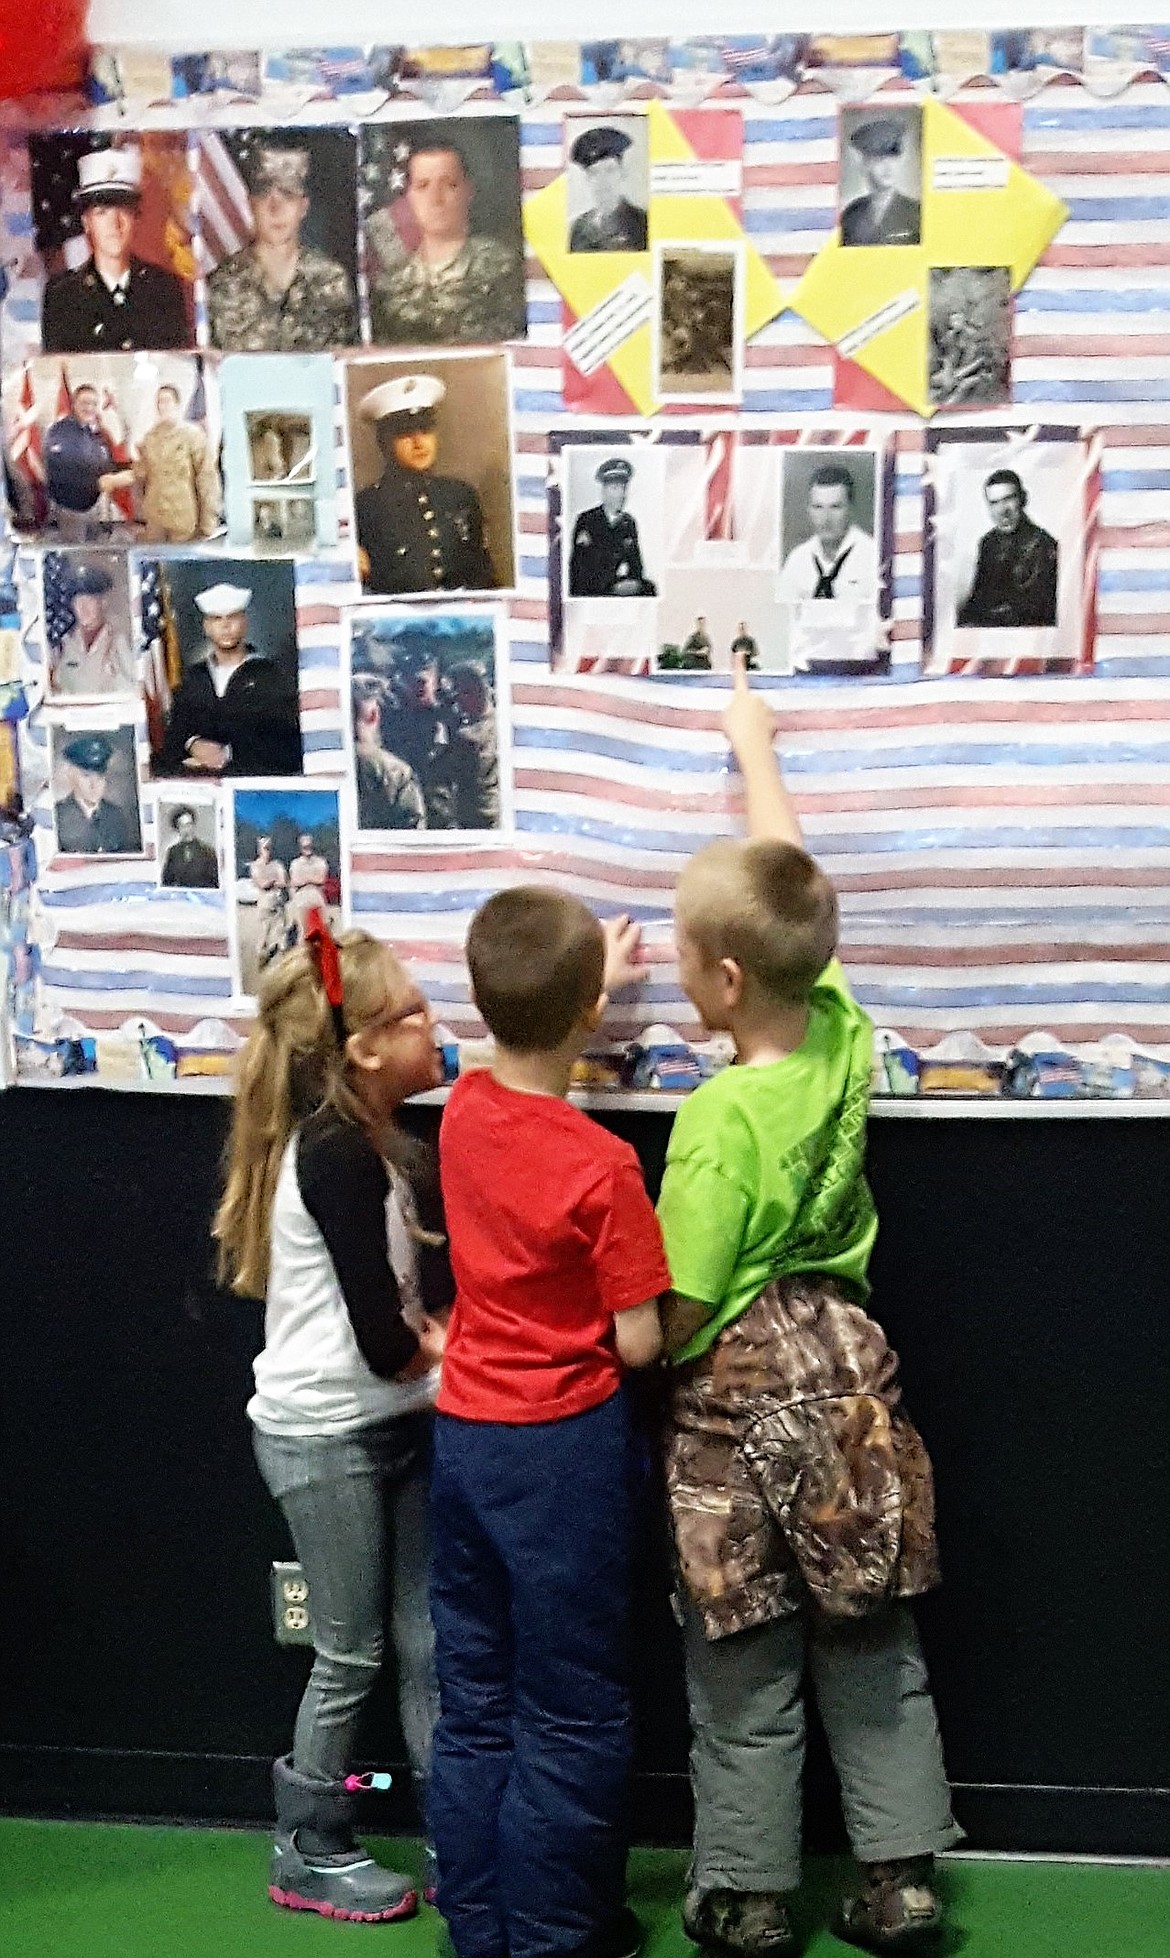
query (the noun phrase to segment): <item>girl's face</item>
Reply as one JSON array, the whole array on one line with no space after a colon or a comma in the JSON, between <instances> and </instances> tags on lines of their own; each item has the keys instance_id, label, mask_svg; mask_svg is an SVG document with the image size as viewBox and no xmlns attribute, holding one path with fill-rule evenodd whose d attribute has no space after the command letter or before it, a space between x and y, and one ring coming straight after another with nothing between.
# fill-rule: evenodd
<instances>
[{"instance_id":1,"label":"girl's face","mask_svg":"<svg viewBox=\"0 0 1170 1958\"><path fill-rule=\"evenodd\" d=\"M378 1095L384 1106L392 1108L413 1095L441 1085L442 1063L434 1038L433 1018L428 1002L391 953L386 954L388 1004L384 1012L364 1026L357 1037L358 1059L369 1083L378 1082Z\"/></svg>"}]
</instances>

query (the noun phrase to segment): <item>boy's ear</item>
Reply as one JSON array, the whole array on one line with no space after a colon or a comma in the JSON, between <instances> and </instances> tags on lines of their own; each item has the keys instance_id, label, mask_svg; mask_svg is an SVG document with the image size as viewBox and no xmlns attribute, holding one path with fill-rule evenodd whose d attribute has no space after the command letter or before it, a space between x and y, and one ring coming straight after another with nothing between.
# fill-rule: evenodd
<instances>
[{"instance_id":1,"label":"boy's ear","mask_svg":"<svg viewBox=\"0 0 1170 1958\"><path fill-rule=\"evenodd\" d=\"M603 991L598 997L593 1006L584 1010L580 1016L580 1023L587 1033L591 1034L597 1030L603 1019L609 1003L609 995Z\"/></svg>"},{"instance_id":2,"label":"boy's ear","mask_svg":"<svg viewBox=\"0 0 1170 1958\"><path fill-rule=\"evenodd\" d=\"M344 1057L347 1063L366 1071L376 1070L378 1063L377 1057L371 1051L365 1041L362 1032L351 1033L346 1039Z\"/></svg>"},{"instance_id":3,"label":"boy's ear","mask_svg":"<svg viewBox=\"0 0 1170 1958\"><path fill-rule=\"evenodd\" d=\"M741 1003L745 987L745 976L743 968L736 959L725 957L719 960L719 970L724 984L726 1002L729 1007L736 1007Z\"/></svg>"}]
</instances>

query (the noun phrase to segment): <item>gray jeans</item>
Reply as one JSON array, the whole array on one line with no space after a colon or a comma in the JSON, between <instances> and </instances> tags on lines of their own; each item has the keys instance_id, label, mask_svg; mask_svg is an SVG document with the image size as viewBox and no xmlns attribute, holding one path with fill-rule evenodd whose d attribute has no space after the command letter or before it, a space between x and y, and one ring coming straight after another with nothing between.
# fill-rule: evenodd
<instances>
[{"instance_id":1,"label":"gray jeans","mask_svg":"<svg viewBox=\"0 0 1170 1958\"><path fill-rule=\"evenodd\" d=\"M801 1877L801 1791L805 1733L803 1685L806 1662L839 1781L850 1842L859 1862L876 1862L931 1853L951 1846L961 1835L953 1820L935 1710L911 1611L903 1604L876 1618L830 1627L796 1615L714 1641L705 1639L695 1608L683 1602L688 1687L693 1735L691 1769L696 1812L692 1882L700 1890L791 1891Z\"/></svg>"},{"instance_id":2,"label":"gray jeans","mask_svg":"<svg viewBox=\"0 0 1170 1958\"><path fill-rule=\"evenodd\" d=\"M284 1514L309 1586L316 1655L295 1725L293 1765L300 1773L333 1781L345 1775L353 1763L360 1716L382 1666L387 1588L398 1676L401 1725L419 1796L425 1787L437 1707L428 1589L430 1553L428 1506L432 1415L417 1412L337 1437L305 1438L254 1433L254 1449L262 1477Z\"/></svg>"}]
</instances>

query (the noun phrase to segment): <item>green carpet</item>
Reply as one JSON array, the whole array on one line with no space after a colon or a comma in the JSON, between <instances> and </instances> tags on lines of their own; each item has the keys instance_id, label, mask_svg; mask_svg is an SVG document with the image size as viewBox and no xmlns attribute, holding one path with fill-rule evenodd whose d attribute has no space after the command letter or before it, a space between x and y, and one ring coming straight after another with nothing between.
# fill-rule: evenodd
<instances>
[{"instance_id":1,"label":"green carpet","mask_svg":"<svg viewBox=\"0 0 1170 1958\"><path fill-rule=\"evenodd\" d=\"M439 1921L432 1909L401 1926L344 1926L280 1911L265 1897L265 1838L250 1833L144 1826L95 1826L0 1820L0 1952L7 1958L234 1958L311 1958L374 1946L395 1958L433 1958ZM944 1874L956 1929L942 1950L969 1958L1166 1958L1170 1950L1170 1870L952 1861ZM648 1929L647 1958L696 1958L677 1919L685 1858L673 1851L637 1851L631 1863L631 1900ZM800 1905L809 1958L844 1958L847 1950L823 1929L843 1870L823 1860L813 1862ZM417 1844L378 1844L381 1860L417 1871Z\"/></svg>"}]
</instances>

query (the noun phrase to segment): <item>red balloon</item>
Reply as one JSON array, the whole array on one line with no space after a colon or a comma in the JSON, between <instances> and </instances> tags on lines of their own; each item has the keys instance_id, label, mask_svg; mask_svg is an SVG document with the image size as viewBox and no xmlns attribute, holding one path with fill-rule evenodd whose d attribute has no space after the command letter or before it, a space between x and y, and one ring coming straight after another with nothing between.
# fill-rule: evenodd
<instances>
[{"instance_id":1,"label":"red balloon","mask_svg":"<svg viewBox=\"0 0 1170 1958\"><path fill-rule=\"evenodd\" d=\"M87 0L23 0L4 0L0 8L0 97L15 97L41 91L76 88L83 81L85 69Z\"/></svg>"}]
</instances>

